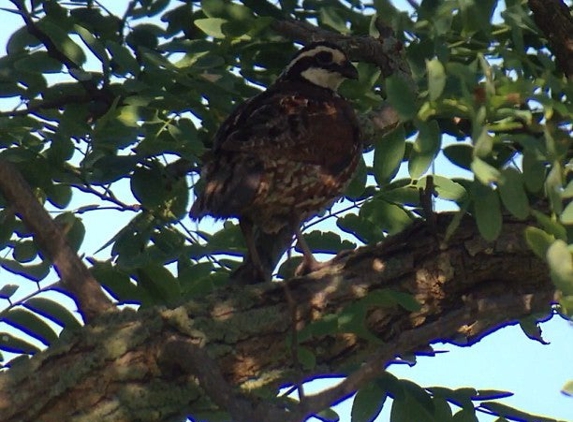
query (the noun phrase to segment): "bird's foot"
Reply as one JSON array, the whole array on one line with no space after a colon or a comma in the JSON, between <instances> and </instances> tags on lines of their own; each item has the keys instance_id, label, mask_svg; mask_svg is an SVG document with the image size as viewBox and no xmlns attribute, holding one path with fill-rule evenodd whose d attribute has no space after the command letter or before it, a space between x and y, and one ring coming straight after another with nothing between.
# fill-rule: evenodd
<instances>
[{"instance_id":1,"label":"bird's foot","mask_svg":"<svg viewBox=\"0 0 573 422\"><path fill-rule=\"evenodd\" d=\"M330 265L331 261L319 262L313 257L310 258L304 257L302 262L298 266L295 271L294 275L298 277L299 276L303 276L319 270L324 268Z\"/></svg>"}]
</instances>

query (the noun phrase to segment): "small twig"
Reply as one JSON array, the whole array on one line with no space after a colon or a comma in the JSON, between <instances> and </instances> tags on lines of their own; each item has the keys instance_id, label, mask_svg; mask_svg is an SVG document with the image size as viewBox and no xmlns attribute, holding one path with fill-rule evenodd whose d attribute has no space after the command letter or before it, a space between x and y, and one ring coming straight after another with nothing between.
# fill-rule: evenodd
<instances>
[{"instance_id":1,"label":"small twig","mask_svg":"<svg viewBox=\"0 0 573 422\"><path fill-rule=\"evenodd\" d=\"M53 288L61 285L60 281L59 281L40 288L38 285L38 289L14 302L13 302L8 299L10 305L6 308L0 311L0 318L12 309L16 307L24 304L25 302L41 293L43 293L52 290L57 290Z\"/></svg>"},{"instance_id":2,"label":"small twig","mask_svg":"<svg viewBox=\"0 0 573 422\"><path fill-rule=\"evenodd\" d=\"M312 220L307 224L305 224L304 229L305 230L320 223L324 221L332 218L358 207L364 203L367 199L365 199L354 202L350 205L334 212L329 212L324 216Z\"/></svg>"},{"instance_id":3,"label":"small twig","mask_svg":"<svg viewBox=\"0 0 573 422\"><path fill-rule=\"evenodd\" d=\"M124 211L140 211L140 207L139 204L131 205L125 203L120 200L107 188L105 193L100 192L90 186L79 183L74 183L69 185L85 193L88 193L93 195L104 201L110 202L118 206Z\"/></svg>"}]
</instances>

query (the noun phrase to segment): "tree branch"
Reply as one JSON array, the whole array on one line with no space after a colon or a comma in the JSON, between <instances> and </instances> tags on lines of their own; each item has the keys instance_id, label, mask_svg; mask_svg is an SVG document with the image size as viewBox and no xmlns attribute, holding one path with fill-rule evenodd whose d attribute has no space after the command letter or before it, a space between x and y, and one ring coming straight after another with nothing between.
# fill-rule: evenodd
<instances>
[{"instance_id":1,"label":"tree branch","mask_svg":"<svg viewBox=\"0 0 573 422\"><path fill-rule=\"evenodd\" d=\"M528 4L533 14L534 21L548 39L549 47L556 58L558 67L569 79L573 78L573 18L566 4L561 0L528 0Z\"/></svg>"},{"instance_id":2,"label":"tree branch","mask_svg":"<svg viewBox=\"0 0 573 422\"><path fill-rule=\"evenodd\" d=\"M336 329L316 335L299 336L300 345L315 355L316 369L305 374L305 380L353 366L362 367L339 385L285 409L284 403L256 399L251 392L263 387L278 387L299 380L300 372L293 361L291 347L286 340L293 323L284 288L279 282L220 289L213 294L171 311L152 309L136 313L129 311L104 316L77 333L0 376L0 420L11 422L74 420L72 414L96 420L104 412L113 421L167 421L175 415L200 415L207 411L225 410L231 412L234 419L255 422L274 420L298 421L354 391L380 372L396 356L427 349L430 342L440 340L470 345L486 335L527 315L550 312L555 289L545 264L532 253L522 237L527 223L506 219L500 237L493 243L486 242L478 235L473 219L465 218L447 243L437 241L435 232L420 223L381 244L362 248L333 261L325 268L302 278L288 280L288 288L297 307L296 326L305 329L328 316L337 315L373 295L386 295L389 291L408 293L422 305L418 311L410 312L397 305L369 305L364 321L366 329L385 344L368 341L351 330ZM452 214L437 214L436 232L443 233L451 220ZM64 386L58 382L63 371L67 376Z\"/></svg>"},{"instance_id":3,"label":"tree branch","mask_svg":"<svg viewBox=\"0 0 573 422\"><path fill-rule=\"evenodd\" d=\"M57 271L62 280L62 285L71 293L78 303L78 307L85 321L89 322L102 313L116 308L106 296L98 283L70 246L60 228L51 218L35 197L30 187L18 170L13 164L5 160L0 160L0 191L10 205L33 234L36 241L48 258L52 260Z\"/></svg>"}]
</instances>

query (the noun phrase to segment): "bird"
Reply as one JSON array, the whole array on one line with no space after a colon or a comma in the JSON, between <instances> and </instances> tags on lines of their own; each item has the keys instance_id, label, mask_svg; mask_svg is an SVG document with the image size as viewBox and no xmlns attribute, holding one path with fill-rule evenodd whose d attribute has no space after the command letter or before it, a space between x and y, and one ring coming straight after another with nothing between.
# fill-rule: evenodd
<instances>
[{"instance_id":1,"label":"bird","mask_svg":"<svg viewBox=\"0 0 573 422\"><path fill-rule=\"evenodd\" d=\"M211 151L207 153L201 173L204 188L199 191L189 213L191 218L198 220L208 215L220 219L237 218L247 247L247 255L237 278L248 284L269 281L273 269L281 255L290 246L294 234L303 253L303 260L295 274L302 275L320 268L301 232L301 224L332 205L342 194L352 177L362 154L360 127L354 110L350 103L336 92L345 79L358 79L358 71L338 45L326 41L312 42L298 51L275 81L264 91L240 104L221 125L215 135Z\"/></svg>"}]
</instances>

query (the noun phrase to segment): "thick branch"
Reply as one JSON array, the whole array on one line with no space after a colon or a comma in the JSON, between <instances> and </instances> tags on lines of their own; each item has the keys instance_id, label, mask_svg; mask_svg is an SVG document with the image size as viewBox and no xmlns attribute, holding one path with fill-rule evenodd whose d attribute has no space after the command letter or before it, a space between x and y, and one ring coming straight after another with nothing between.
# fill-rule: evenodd
<instances>
[{"instance_id":1,"label":"thick branch","mask_svg":"<svg viewBox=\"0 0 573 422\"><path fill-rule=\"evenodd\" d=\"M402 55L403 45L385 28L381 28L381 35L378 39L367 36L361 37L344 35L315 26L304 21L290 20L276 20L271 27L277 32L286 37L305 44L314 41L325 40L333 42L342 47L353 61L369 62L379 67L383 76L387 77L394 74L398 74L410 81L412 76L408 65Z\"/></svg>"},{"instance_id":2,"label":"thick branch","mask_svg":"<svg viewBox=\"0 0 573 422\"><path fill-rule=\"evenodd\" d=\"M305 379L336 372L354 364L363 367L333 389L307 398L298 406L285 411L282 404L256 400L247 393L261 387L277 387L297 381L300 377L288 341L293 323L283 286L277 283L221 289L210 296L171 311L124 312L100 318L80 332L0 376L0 420L24 422L38 420L40 414L45 422L60 421L96 420L104 411L109 421L167 421L175 415L196 415L222 407L231 412L236 420L266 421L271 420L300 421L306 416L352 392L376 375L396 356L427 349L429 343L440 340L471 344L488 334L527 315L549 312L554 290L544 263L533 255L523 240L524 222L506 221L501 235L495 243L487 243L478 236L474 221L468 218L462 221L459 228L446 245L438 241L434 232L419 224L381 245L362 248L333 262L327 268L302 278L290 280L288 290L297 306L297 329L303 329L329 315L335 315L369 295L383 295L390 290L412 294L422 306L417 312L409 312L397 305L370 306L364 322L370 333L384 342L383 346L366 340L349 329L307 336L301 345L315 354L317 366ZM438 215L436 233L443 233L452 215ZM57 380L64 371L67 375L65 382ZM205 391L212 401L206 401Z\"/></svg>"},{"instance_id":3,"label":"thick branch","mask_svg":"<svg viewBox=\"0 0 573 422\"><path fill-rule=\"evenodd\" d=\"M21 218L24 223L33 234L36 241L42 250L53 263L62 280L63 285L74 297L78 303L78 307L87 323L103 312L114 309L114 306L102 291L101 287L68 243L61 229L51 218L35 197L30 187L15 166L8 161L0 160L0 191L13 209Z\"/></svg>"},{"instance_id":4,"label":"thick branch","mask_svg":"<svg viewBox=\"0 0 573 422\"><path fill-rule=\"evenodd\" d=\"M549 47L556 58L558 66L568 78L573 78L573 18L566 4L561 0L528 0L529 7L533 13L533 17L535 22L548 39Z\"/></svg>"}]
</instances>

